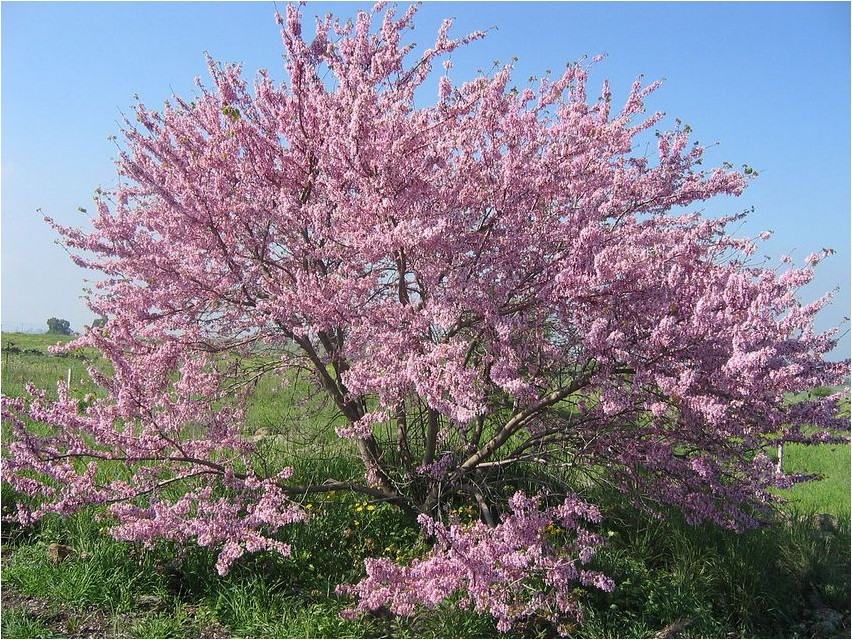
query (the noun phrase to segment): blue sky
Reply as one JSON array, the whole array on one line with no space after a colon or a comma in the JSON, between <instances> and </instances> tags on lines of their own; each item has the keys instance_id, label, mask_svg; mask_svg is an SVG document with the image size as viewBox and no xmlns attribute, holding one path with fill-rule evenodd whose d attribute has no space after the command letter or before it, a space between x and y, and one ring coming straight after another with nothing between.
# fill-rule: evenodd
<instances>
[{"instance_id":1,"label":"blue sky","mask_svg":"<svg viewBox=\"0 0 852 640\"><path fill-rule=\"evenodd\" d=\"M587 56L607 54L592 73L592 90L609 77L616 101L624 97L636 75L666 80L648 106L667 112L666 125L673 126L675 116L689 123L701 143L719 142L708 153L709 162L752 165L761 174L741 198L708 203L706 213L715 215L755 208L738 234L753 236L767 228L775 234L760 250L774 259L789 253L799 265L809 253L828 246L838 253L819 267L817 282L802 293L806 300L837 287L836 303L820 319L821 328L840 324L850 309L850 4L845 2L672 3L568 2L426 2L419 14L414 41L428 47L442 18L457 17L454 35L492 28L487 38L454 55L453 79L459 81L517 55L516 82ZM114 184L116 145L108 140L139 94L147 105L156 109L173 93L190 97L196 75L207 80L204 51L225 62L242 62L247 76L264 67L281 80L281 45L272 2L51 3L5 1L0 4L2 85L2 321L4 329L45 328L48 316L66 317L77 330L94 318L81 300L84 278L93 277L74 266L36 209L66 224L87 225L77 207L90 207L95 187ZM363 3L309 3L304 13L354 15ZM848 357L850 340L847 334L836 355Z\"/></svg>"}]
</instances>

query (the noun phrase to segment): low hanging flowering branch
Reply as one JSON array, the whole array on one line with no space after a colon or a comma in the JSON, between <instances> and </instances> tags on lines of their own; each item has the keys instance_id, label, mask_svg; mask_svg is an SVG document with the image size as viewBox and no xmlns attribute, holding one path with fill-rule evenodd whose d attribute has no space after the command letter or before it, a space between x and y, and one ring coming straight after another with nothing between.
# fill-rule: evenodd
<instances>
[{"instance_id":1,"label":"low hanging flowering branch","mask_svg":"<svg viewBox=\"0 0 852 640\"><path fill-rule=\"evenodd\" d=\"M802 478L783 476L765 453L784 443L841 441L849 424L835 418L837 395L790 403L795 393L844 383L850 363L827 361L839 331L815 332L812 321L830 296L805 305L796 297L827 253L810 255L805 266L772 268L753 261L758 239L734 238L726 229L743 214L708 220L693 208L716 195L739 195L755 173L703 166L704 151L685 126L656 134L656 155L640 154L664 114L646 112L646 101L660 84L635 81L619 111L606 82L597 100L587 96L589 65L575 64L526 88L513 86L511 64L460 85L451 79L452 52L485 34L450 39L451 20L443 22L434 45L420 54L402 40L417 11L377 7L349 22L320 18L312 40L303 34L300 8L288 6L282 24L286 80L277 86L263 70L250 88L239 67L208 62L213 81L191 100L176 97L157 112L139 104L123 132L118 187L99 193L91 232L54 224L78 264L105 275L89 294L90 309L108 321L63 348L98 348L109 366L89 373L101 392L82 401L60 383L56 400L31 386L25 398L3 398L3 418L12 430L2 477L29 499L18 508L21 523L101 504L113 520L113 536L145 544L167 539L221 548L217 568L223 575L242 554L263 550L290 553L280 534L309 517L300 502L330 491L349 491L396 506L422 527L433 550L407 567L371 558L364 581L340 589L359 598L355 612L385 606L402 615L459 595L465 605L492 613L503 631L532 614L546 617L565 630L581 616L573 588L612 589L612 580L584 567L601 541L591 530L601 515L572 493L602 481L652 512L674 506L691 522L709 520L738 531L762 522L780 499L771 490ZM254 437L245 416L253 384L266 375L296 388L308 371L314 383L306 402L323 395L337 414L326 429L363 464L362 475L300 485L269 450L295 441L300 419L283 417L273 440ZM481 523L445 522L451 504L475 505ZM530 468L550 485L549 495L529 497L521 479ZM444 61L434 104L420 106L435 65Z\"/></svg>"},{"instance_id":2,"label":"low hanging flowering branch","mask_svg":"<svg viewBox=\"0 0 852 640\"><path fill-rule=\"evenodd\" d=\"M448 527L422 514L419 519L425 533L436 541L428 556L405 567L383 558L366 560L367 577L356 585L341 585L337 593L358 595L358 609L343 612L347 616L387 606L393 614L411 616L418 607L434 608L453 595L464 594L461 605L492 614L497 620L497 629L502 632L509 631L515 623L535 615L555 622L562 633L583 618L576 594L578 585L612 591L615 586L612 580L599 572L582 569L578 565L588 564L603 539L581 526L584 521L598 523L602 518L598 510L573 496L569 497L559 506L541 510L539 497L528 497L519 491L508 501L512 512L493 528L480 522L465 526L456 519ZM551 539L567 529L574 537L568 544L554 545Z\"/></svg>"}]
</instances>

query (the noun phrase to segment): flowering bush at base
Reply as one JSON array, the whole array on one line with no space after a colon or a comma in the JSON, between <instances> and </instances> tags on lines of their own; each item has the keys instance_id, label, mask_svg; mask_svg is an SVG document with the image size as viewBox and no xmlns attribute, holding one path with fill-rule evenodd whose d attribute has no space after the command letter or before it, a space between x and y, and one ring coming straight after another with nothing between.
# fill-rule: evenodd
<instances>
[{"instance_id":1,"label":"flowering bush at base","mask_svg":"<svg viewBox=\"0 0 852 640\"><path fill-rule=\"evenodd\" d=\"M576 587L594 587L608 592L614 589L613 581L599 572L581 569L579 565L587 564L603 539L583 526L585 522L598 523L602 517L596 508L571 495L559 506L541 509L541 496L529 497L519 491L508 501L512 511L494 528L483 523L463 524L456 519L446 526L423 515L419 519L425 533L436 541L426 558L414 560L410 566L401 566L385 558L365 560L367 577L355 585L338 586L338 593L355 595L359 600L357 608L344 613L349 616L383 607L398 615L409 616L419 607L434 608L452 596L462 595L461 605L494 615L499 631L506 632L520 620L533 616L540 616L556 624L561 633L566 633L568 625L582 620L582 612L577 599ZM566 545L553 544L563 531L573 532L573 539Z\"/></svg>"}]
</instances>

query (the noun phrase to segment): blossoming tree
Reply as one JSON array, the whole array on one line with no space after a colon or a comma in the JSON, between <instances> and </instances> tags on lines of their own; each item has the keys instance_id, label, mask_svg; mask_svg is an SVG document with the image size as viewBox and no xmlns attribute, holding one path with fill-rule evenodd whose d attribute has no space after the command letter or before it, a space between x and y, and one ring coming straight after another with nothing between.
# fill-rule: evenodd
<instances>
[{"instance_id":1,"label":"blossoming tree","mask_svg":"<svg viewBox=\"0 0 852 640\"><path fill-rule=\"evenodd\" d=\"M655 158L635 153L637 139L649 136L663 114L645 114L645 99L658 85L635 82L623 107L615 110L607 84L597 99L587 97L587 68L577 64L528 88L514 89L510 66L460 85L449 79L449 54L483 33L452 40L445 21L433 46L419 56L401 40L416 10L360 12L354 22L320 19L313 38L304 38L299 9L290 6L282 22L287 79L278 86L262 71L249 88L238 67L209 63L214 84L189 101L176 97L158 113L139 104L118 163L120 186L100 194L92 232L56 226L79 264L107 275L90 297L91 309L109 320L66 347L96 346L111 366L90 373L105 393L82 404L60 383L57 400L32 387L28 398L3 398L3 416L14 430L2 476L37 505L16 514L25 524L48 513L67 515L88 505L107 505L116 538L149 543L162 538L218 547L222 574L246 551L290 551L277 532L308 517L299 500L318 493L347 490L396 505L421 524L434 550L406 567L384 559L367 560L365 580L340 590L357 595L360 610L386 606L403 615L461 592L467 605L493 613L503 631L525 616L542 615L560 624L580 617L575 586L612 589L612 580L584 567L600 540L590 526L602 518L581 496L585 487L605 481L652 510L675 506L691 521L711 520L735 530L753 526L769 513L776 498L769 489L797 479L780 476L765 451L782 442L817 442L836 437L835 397L788 403L789 394L842 381L849 364L826 362L837 332L815 333L811 320L829 298L802 305L796 295L822 254L783 272L750 262L757 241L732 237L725 228L741 215L708 220L689 208L718 194L740 194L747 176L727 168L702 168L703 146L690 143L688 128L658 134ZM268 469L245 425L245 408L251 380L266 374L288 381L306 369L337 411L336 433L363 463L363 476L300 485L289 467ZM505 480L516 467L548 477L548 491L531 496ZM447 516L447 505L461 500L476 506L482 522L467 526ZM435 103L420 107L414 97L443 59ZM124 474L100 474L104 461Z\"/></svg>"}]
</instances>

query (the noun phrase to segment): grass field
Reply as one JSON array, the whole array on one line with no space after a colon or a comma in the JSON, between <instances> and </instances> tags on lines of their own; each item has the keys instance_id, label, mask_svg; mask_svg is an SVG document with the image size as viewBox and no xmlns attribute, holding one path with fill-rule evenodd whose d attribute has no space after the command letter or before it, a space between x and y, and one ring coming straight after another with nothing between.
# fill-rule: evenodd
<instances>
[{"instance_id":1,"label":"grass field","mask_svg":"<svg viewBox=\"0 0 852 640\"><path fill-rule=\"evenodd\" d=\"M14 396L22 394L26 383L31 382L43 388L53 389L58 381L67 381L69 369L73 381L77 381L85 375L86 362L80 357L49 357L48 348L56 343L69 341L71 337L42 334L3 333L0 342L2 346L2 359L0 359L0 371L2 371L2 386L4 394Z\"/></svg>"},{"instance_id":2,"label":"grass field","mask_svg":"<svg viewBox=\"0 0 852 640\"><path fill-rule=\"evenodd\" d=\"M1 635L8 638L71 637L497 637L492 619L448 606L403 620L380 616L349 621L338 615L349 603L333 594L335 585L360 579L364 557L378 554L403 559L418 553L419 538L388 504L369 509L348 494L331 494L311 504L312 521L287 533L295 551L291 559L265 553L244 557L224 579L214 571L216 551L194 547L180 549L166 542L149 551L109 538L94 508L66 520L51 517L28 529L3 522ZM656 521L631 509L616 495L602 493L594 497L606 515L603 531L610 542L595 560L596 567L614 578L618 586L613 594L589 593L585 598L586 622L575 630L576 637L650 637L664 630L672 637L850 637L850 445L825 445L817 447L787 447L785 461L786 470L819 473L822 478L787 492L787 514L775 525L737 535L709 525L689 526L676 517ZM2 393L17 396L28 379L45 388L70 375L74 387L95 357L53 357L45 351L56 337L2 334L2 344L17 347L3 352ZM313 455L295 469L299 477L345 476L351 461L328 450L325 441L311 441ZM274 400L281 396L273 381L260 384L250 414L252 425L267 430L287 408ZM508 637L548 635L548 629L531 626L516 631ZM4 485L3 508L6 513L17 497Z\"/></svg>"}]
</instances>

